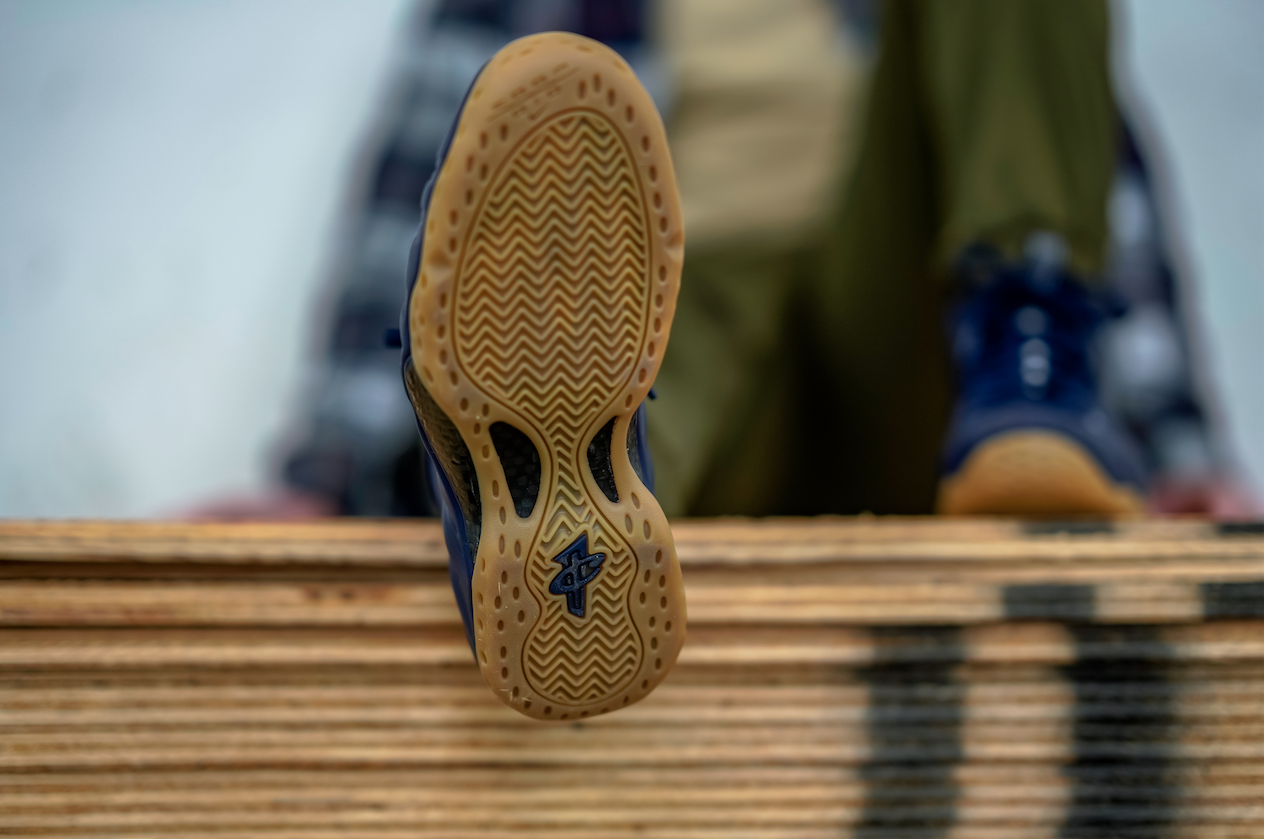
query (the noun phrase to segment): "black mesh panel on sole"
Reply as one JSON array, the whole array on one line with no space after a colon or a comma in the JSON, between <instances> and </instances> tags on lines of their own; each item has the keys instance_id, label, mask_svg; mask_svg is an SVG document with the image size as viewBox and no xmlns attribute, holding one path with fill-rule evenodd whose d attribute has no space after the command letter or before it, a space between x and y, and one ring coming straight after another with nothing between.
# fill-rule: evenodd
<instances>
[{"instance_id":1,"label":"black mesh panel on sole","mask_svg":"<svg viewBox=\"0 0 1264 839\"><path fill-rule=\"evenodd\" d=\"M425 388L413 365L409 362L405 374L406 389L420 423L435 452L438 467L444 473L452 487L464 518L472 555L476 556L481 532L481 499L473 459L456 426L440 408Z\"/></svg>"},{"instance_id":2,"label":"black mesh panel on sole","mask_svg":"<svg viewBox=\"0 0 1264 839\"><path fill-rule=\"evenodd\" d=\"M615 420L611 419L594 437L588 446L587 457L590 470L598 486L610 502L617 503L619 499L618 492L614 477L611 456L612 437Z\"/></svg>"},{"instance_id":3,"label":"black mesh panel on sole","mask_svg":"<svg viewBox=\"0 0 1264 839\"><path fill-rule=\"evenodd\" d=\"M643 473L641 459L638 428L640 420L640 411L633 413L628 429L627 438L627 449L634 472L642 483L646 482L646 477Z\"/></svg>"},{"instance_id":4,"label":"black mesh panel on sole","mask_svg":"<svg viewBox=\"0 0 1264 839\"><path fill-rule=\"evenodd\" d=\"M528 436L511 425L503 422L496 422L491 425L489 432L505 473L509 491L517 515L521 518L529 517L536 503L541 481L541 464L540 455Z\"/></svg>"}]
</instances>

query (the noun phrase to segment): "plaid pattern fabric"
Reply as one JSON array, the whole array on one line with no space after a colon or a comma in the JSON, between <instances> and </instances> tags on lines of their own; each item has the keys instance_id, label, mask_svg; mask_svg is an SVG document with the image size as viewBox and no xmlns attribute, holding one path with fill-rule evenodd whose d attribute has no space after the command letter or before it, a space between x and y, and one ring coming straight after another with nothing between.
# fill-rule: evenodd
<instances>
[{"instance_id":1,"label":"plaid pattern fabric","mask_svg":"<svg viewBox=\"0 0 1264 839\"><path fill-rule=\"evenodd\" d=\"M410 246L418 224L420 196L434 169L436 155L471 81L483 63L508 41L537 30L560 29L577 31L621 49L638 70L649 60L642 51L644 3L638 0L445 0L426 13L422 3L396 58L385 101L376 124L369 130L359 175L352 182L347 213L328 281L323 355L299 424L283 461L282 476L287 485L334 500L341 513L360 516L433 515L426 496L423 461L412 414L400 385L398 352L385 347L383 335L397 325L405 292L404 273Z\"/></svg>"}]
</instances>

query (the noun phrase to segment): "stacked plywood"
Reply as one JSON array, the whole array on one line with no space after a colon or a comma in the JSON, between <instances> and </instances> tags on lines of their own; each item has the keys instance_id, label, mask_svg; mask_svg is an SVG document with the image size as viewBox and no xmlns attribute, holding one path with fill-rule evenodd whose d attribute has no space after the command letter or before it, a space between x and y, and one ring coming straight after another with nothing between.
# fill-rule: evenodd
<instances>
[{"instance_id":1,"label":"stacked plywood","mask_svg":"<svg viewBox=\"0 0 1264 839\"><path fill-rule=\"evenodd\" d=\"M689 597L689 640L674 675L645 703L599 719L545 725L520 717L493 698L473 666L450 594L440 532L431 524L214 525L0 524L0 835L148 837L500 837L741 839L771 837L1264 836L1264 530L1247 526L1141 523L1107 527L865 520L680 523L675 529Z\"/></svg>"}]
</instances>

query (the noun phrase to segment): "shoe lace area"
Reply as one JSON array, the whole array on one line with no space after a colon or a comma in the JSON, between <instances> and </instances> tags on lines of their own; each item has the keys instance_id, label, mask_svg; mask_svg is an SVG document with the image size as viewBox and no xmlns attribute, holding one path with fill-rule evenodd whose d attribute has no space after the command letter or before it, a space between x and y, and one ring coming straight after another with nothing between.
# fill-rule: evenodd
<instances>
[{"instance_id":1,"label":"shoe lace area","mask_svg":"<svg viewBox=\"0 0 1264 839\"><path fill-rule=\"evenodd\" d=\"M1025 400L1073 409L1087 409L1096 403L1096 386L1091 343L1104 314L1087 287L1065 272L1038 277L1028 266L1000 267L988 283L974 290L956 307L953 353L957 363L961 398L968 407L988 407Z\"/></svg>"}]
</instances>

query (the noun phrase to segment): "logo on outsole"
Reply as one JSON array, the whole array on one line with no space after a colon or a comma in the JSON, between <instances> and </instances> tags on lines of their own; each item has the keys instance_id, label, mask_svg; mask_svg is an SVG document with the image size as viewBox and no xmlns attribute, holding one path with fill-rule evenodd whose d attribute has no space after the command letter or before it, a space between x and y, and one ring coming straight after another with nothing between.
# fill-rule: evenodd
<instances>
[{"instance_id":1,"label":"logo on outsole","mask_svg":"<svg viewBox=\"0 0 1264 839\"><path fill-rule=\"evenodd\" d=\"M566 595L568 612L578 617L584 617L586 609L586 586L595 579L600 572L606 557L605 553L588 554L587 536L586 532L573 542L562 552L552 559L563 567L549 584L549 593L556 595Z\"/></svg>"}]
</instances>

